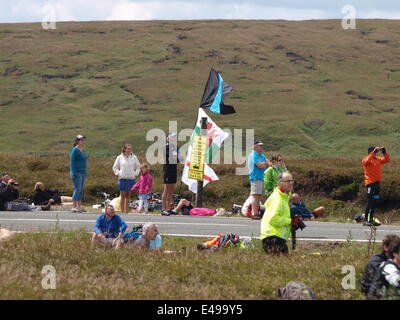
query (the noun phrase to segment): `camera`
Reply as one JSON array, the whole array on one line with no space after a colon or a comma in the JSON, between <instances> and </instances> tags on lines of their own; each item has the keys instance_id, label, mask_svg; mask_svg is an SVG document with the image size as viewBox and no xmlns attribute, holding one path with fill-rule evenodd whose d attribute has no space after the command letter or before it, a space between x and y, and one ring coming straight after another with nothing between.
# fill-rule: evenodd
<instances>
[{"instance_id":1,"label":"camera","mask_svg":"<svg viewBox=\"0 0 400 320\"><path fill-rule=\"evenodd\" d=\"M306 226L302 219L302 218L297 215L295 215L291 217L292 219L292 223L293 223L293 220L296 220L296 224L293 224L292 225L292 227L295 231L299 229L303 230Z\"/></svg>"},{"instance_id":2,"label":"camera","mask_svg":"<svg viewBox=\"0 0 400 320\"><path fill-rule=\"evenodd\" d=\"M298 229L299 227L302 231L306 226L302 220L301 220L298 225Z\"/></svg>"},{"instance_id":3,"label":"camera","mask_svg":"<svg viewBox=\"0 0 400 320\"><path fill-rule=\"evenodd\" d=\"M11 185L15 186L19 186L19 183L15 182L17 181L13 181L12 180Z\"/></svg>"}]
</instances>

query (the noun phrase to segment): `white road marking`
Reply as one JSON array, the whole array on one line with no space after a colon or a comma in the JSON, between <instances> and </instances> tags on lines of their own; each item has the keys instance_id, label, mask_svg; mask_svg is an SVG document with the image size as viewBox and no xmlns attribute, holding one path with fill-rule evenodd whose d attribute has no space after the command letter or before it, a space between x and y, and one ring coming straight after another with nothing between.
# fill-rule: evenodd
<instances>
[{"instance_id":1,"label":"white road marking","mask_svg":"<svg viewBox=\"0 0 400 320\"><path fill-rule=\"evenodd\" d=\"M95 220L83 220L55 219L36 219L16 218L1 218L0 220L3 221L24 221L45 222L63 222L82 223L80 222L94 223L97 221ZM244 227L248 225L242 224L229 224L207 223L196 223L190 222L186 223L182 222L156 222L156 224L161 225L195 225L216 226L225 226L240 227ZM146 221L136 221L134 222L124 221L128 224L140 224L148 222Z\"/></svg>"},{"instance_id":2,"label":"white road marking","mask_svg":"<svg viewBox=\"0 0 400 320\"><path fill-rule=\"evenodd\" d=\"M384 230L378 229L375 231L380 232L391 232L400 233L400 230ZM366 231L367 232L371 230L367 229L363 229L363 231Z\"/></svg>"}]
</instances>

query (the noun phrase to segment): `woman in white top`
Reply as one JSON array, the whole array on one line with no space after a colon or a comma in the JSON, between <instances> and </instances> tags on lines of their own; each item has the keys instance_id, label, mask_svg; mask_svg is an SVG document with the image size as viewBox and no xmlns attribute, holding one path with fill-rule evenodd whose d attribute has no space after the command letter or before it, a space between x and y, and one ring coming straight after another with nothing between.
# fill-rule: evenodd
<instances>
[{"instance_id":1,"label":"woman in white top","mask_svg":"<svg viewBox=\"0 0 400 320\"><path fill-rule=\"evenodd\" d=\"M113 166L113 171L118 177L118 186L120 193L121 200L120 204L121 208L121 213L128 213L131 197L131 189L136 182L136 178L140 172L140 164L138 159L132 152L132 145L128 144L124 144L121 154L117 157Z\"/></svg>"}]
</instances>

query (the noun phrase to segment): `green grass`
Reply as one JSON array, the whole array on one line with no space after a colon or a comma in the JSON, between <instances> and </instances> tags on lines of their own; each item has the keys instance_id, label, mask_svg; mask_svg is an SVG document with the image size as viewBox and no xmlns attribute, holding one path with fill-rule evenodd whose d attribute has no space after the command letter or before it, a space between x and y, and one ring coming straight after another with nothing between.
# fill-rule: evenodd
<instances>
[{"instance_id":1,"label":"green grass","mask_svg":"<svg viewBox=\"0 0 400 320\"><path fill-rule=\"evenodd\" d=\"M399 156L399 106L397 99L400 78L398 64L399 29L396 20L358 20L356 30L342 30L340 20L290 22L274 21L160 21L138 22L58 22L56 30L43 31L40 23L20 24L0 24L0 117L7 120L7 126L0 127L0 150L14 152L30 152L38 154L66 154L75 135L84 133L88 138L88 150L99 156L107 156L117 152L125 141L131 142L136 150L144 150L151 144L145 139L147 131L153 128L168 130L168 120L178 120L178 129L192 127L210 67L221 71L225 80L236 89L226 100L237 108L237 115L212 117L223 128L254 128L256 139L265 140L268 152L279 151L294 158L317 157L360 157L371 144L386 145L394 156ZM289 58L288 53L297 54L308 61Z\"/></svg>"},{"instance_id":2,"label":"green grass","mask_svg":"<svg viewBox=\"0 0 400 320\"><path fill-rule=\"evenodd\" d=\"M288 281L300 281L312 288L318 299L365 299L359 290L359 282L364 266L368 259L366 245L352 242L341 243L323 243L299 242L297 251L291 251L288 257L278 257L268 256L263 252L259 241L255 239L255 249L228 248L214 253L197 251L196 244L204 240L172 237L165 237L162 250L179 250L186 246L184 253L167 254L162 252L140 252L124 247L117 251L100 247L89 249L90 235L82 230L74 232L37 233L18 234L9 240L0 242L0 299L179 299L192 299L196 300L211 299L278 299L276 288L283 287ZM344 290L341 285L344 276L341 272L343 265L355 266L357 285L356 290ZM56 271L56 290L44 290L41 285L42 279L41 270L46 265L52 265ZM377 244L374 251L379 250Z\"/></svg>"}]
</instances>

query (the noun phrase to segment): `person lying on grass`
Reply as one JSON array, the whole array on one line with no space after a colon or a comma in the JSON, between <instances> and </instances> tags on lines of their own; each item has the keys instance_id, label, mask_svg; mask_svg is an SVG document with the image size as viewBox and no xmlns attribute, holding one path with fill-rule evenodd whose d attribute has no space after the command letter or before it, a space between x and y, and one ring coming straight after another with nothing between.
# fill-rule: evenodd
<instances>
[{"instance_id":1,"label":"person lying on grass","mask_svg":"<svg viewBox=\"0 0 400 320\"><path fill-rule=\"evenodd\" d=\"M326 213L326 209L322 206L317 208L312 211L308 210L305 205L301 200L300 196L296 193L294 193L291 198L291 205L290 209L292 216L297 215L299 216L303 219L308 219L313 220L316 218L321 217Z\"/></svg>"},{"instance_id":2,"label":"person lying on grass","mask_svg":"<svg viewBox=\"0 0 400 320\"><path fill-rule=\"evenodd\" d=\"M123 233L127 230L127 225L124 221L120 216L115 214L115 208L111 205L107 205L105 209L105 214L101 214L97 219L93 230L94 230L92 237L91 244L92 247L97 244L101 244L107 246L114 246L116 250L121 246Z\"/></svg>"},{"instance_id":3,"label":"person lying on grass","mask_svg":"<svg viewBox=\"0 0 400 320\"><path fill-rule=\"evenodd\" d=\"M144 249L142 248L149 249L153 249L158 250L161 248L162 244L162 239L160 235L159 234L158 226L152 222L148 222L143 225L143 231L141 237L131 242L132 246L135 248Z\"/></svg>"},{"instance_id":4,"label":"person lying on grass","mask_svg":"<svg viewBox=\"0 0 400 320\"><path fill-rule=\"evenodd\" d=\"M183 215L190 215L190 210L194 208L193 207L190 201L186 199L181 199L176 207L169 213L163 215L168 215L172 214L175 215L179 214L180 209Z\"/></svg>"},{"instance_id":5,"label":"person lying on grass","mask_svg":"<svg viewBox=\"0 0 400 320\"><path fill-rule=\"evenodd\" d=\"M61 196L58 190L52 190L48 188L41 182L37 182L34 187L33 200L35 205L45 206L41 208L44 210L46 209L49 210L50 206L55 204L58 205L62 204L65 205L72 205L72 197Z\"/></svg>"}]
</instances>

